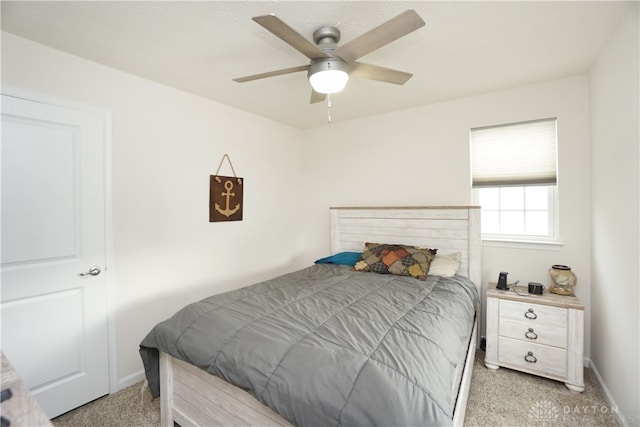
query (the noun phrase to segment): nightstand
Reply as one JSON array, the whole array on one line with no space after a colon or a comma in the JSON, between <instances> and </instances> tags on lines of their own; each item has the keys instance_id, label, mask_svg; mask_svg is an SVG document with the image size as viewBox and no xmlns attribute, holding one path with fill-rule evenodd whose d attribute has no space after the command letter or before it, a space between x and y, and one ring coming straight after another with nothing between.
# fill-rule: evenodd
<instances>
[{"instance_id":1,"label":"nightstand","mask_svg":"<svg viewBox=\"0 0 640 427\"><path fill-rule=\"evenodd\" d=\"M504 367L564 382L567 388L575 392L584 392L583 369L584 322L584 307L576 296L565 296L549 293L546 289L542 295L529 294L526 287L516 287L518 293L511 289L505 291L497 290L493 282L487 291L486 318L486 343L485 366L490 369Z\"/></svg>"}]
</instances>

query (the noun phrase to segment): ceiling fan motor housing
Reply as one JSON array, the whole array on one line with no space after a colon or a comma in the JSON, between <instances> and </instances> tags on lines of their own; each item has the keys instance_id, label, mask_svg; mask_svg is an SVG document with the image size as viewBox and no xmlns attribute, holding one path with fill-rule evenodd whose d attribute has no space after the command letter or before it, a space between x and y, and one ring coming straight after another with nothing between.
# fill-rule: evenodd
<instances>
[{"instance_id":1,"label":"ceiling fan motor housing","mask_svg":"<svg viewBox=\"0 0 640 427\"><path fill-rule=\"evenodd\" d=\"M341 35L340 31L337 28L328 26L322 26L315 30L313 34L313 39L316 44L323 50L327 44L331 44L330 48L333 49L338 42L340 41Z\"/></svg>"},{"instance_id":2,"label":"ceiling fan motor housing","mask_svg":"<svg viewBox=\"0 0 640 427\"><path fill-rule=\"evenodd\" d=\"M309 75L313 74L320 71L324 71L335 70L347 72L349 71L348 66L344 60L337 56L333 55L336 46L340 39L341 35L340 31L337 28L328 26L322 26L315 30L313 34L313 39L320 49L324 50L327 54L331 55L331 58L325 59L320 59L312 60L309 71Z\"/></svg>"},{"instance_id":3,"label":"ceiling fan motor housing","mask_svg":"<svg viewBox=\"0 0 640 427\"><path fill-rule=\"evenodd\" d=\"M309 69L308 74L309 76L321 71L329 71L334 70L349 73L349 65L340 58L336 56L328 59L312 60Z\"/></svg>"}]
</instances>

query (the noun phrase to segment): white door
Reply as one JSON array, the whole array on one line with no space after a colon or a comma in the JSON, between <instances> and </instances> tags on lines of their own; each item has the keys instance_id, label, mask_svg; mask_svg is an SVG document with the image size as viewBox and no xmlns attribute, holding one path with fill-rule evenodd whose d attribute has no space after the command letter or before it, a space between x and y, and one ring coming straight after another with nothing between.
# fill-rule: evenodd
<instances>
[{"instance_id":1,"label":"white door","mask_svg":"<svg viewBox=\"0 0 640 427\"><path fill-rule=\"evenodd\" d=\"M2 94L1 163L1 262L2 266L1 299L1 345L3 351L49 417L55 417L109 392L107 309L107 284L105 268L105 160L106 122L104 114L28 100Z\"/></svg>"}]
</instances>

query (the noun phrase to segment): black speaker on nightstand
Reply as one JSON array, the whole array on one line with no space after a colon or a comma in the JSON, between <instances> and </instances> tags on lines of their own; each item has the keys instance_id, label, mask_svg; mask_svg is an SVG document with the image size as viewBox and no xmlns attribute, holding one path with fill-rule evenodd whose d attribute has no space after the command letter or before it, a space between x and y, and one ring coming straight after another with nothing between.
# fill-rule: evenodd
<instances>
[{"instance_id":1,"label":"black speaker on nightstand","mask_svg":"<svg viewBox=\"0 0 640 427\"><path fill-rule=\"evenodd\" d=\"M507 278L508 272L500 272L496 288L500 290L506 290L508 289L507 284Z\"/></svg>"}]
</instances>

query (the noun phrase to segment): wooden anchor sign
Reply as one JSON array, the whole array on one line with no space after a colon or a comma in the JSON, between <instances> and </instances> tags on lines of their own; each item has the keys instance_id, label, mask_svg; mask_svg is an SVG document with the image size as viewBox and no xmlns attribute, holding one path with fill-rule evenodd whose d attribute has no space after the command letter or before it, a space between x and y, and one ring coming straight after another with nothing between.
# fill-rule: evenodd
<instances>
[{"instance_id":1,"label":"wooden anchor sign","mask_svg":"<svg viewBox=\"0 0 640 427\"><path fill-rule=\"evenodd\" d=\"M238 221L242 220L243 206L243 179L236 175L228 155L225 153L215 174L210 176L210 199L209 222L234 221ZM230 164L234 177L218 175L223 162L225 157Z\"/></svg>"}]
</instances>

